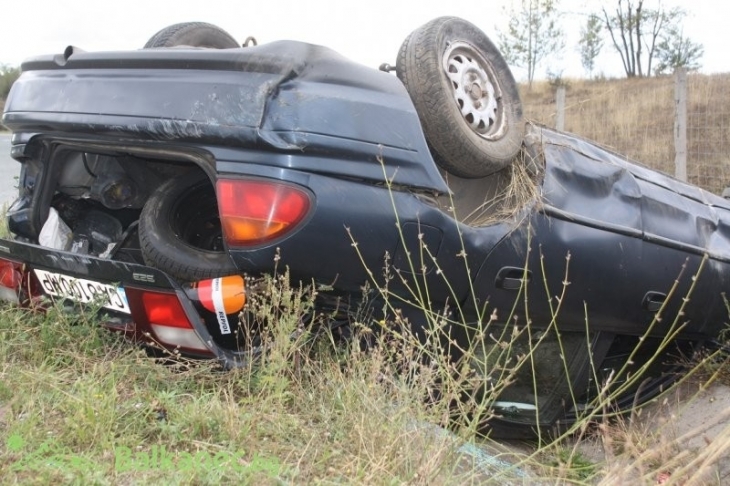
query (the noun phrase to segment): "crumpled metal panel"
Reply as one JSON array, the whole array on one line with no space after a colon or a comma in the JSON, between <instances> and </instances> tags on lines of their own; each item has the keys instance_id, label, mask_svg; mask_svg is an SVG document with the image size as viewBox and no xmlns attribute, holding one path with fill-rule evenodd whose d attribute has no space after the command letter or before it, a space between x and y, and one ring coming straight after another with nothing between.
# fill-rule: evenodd
<instances>
[{"instance_id":1,"label":"crumpled metal panel","mask_svg":"<svg viewBox=\"0 0 730 486\"><path fill-rule=\"evenodd\" d=\"M648 169L577 137L542 128L539 133L542 138L547 167L543 189L546 211L589 224L595 224L663 245L700 255L706 253L713 259L730 262L730 204L725 199L656 171Z\"/></svg>"},{"instance_id":2,"label":"crumpled metal panel","mask_svg":"<svg viewBox=\"0 0 730 486\"><path fill-rule=\"evenodd\" d=\"M312 166L302 169L381 182L395 175L395 183L440 192L449 191L433 162L414 107L403 85L395 76L356 64L327 48L294 41L279 41L256 47L220 50L202 49L147 49L125 52L75 53L66 59L61 56L44 56L28 60L22 66L23 73L15 84L6 103L3 123L17 133L34 132L94 133L145 140L166 142L177 141L313 155ZM354 167L337 167L338 159L358 162Z\"/></svg>"},{"instance_id":3,"label":"crumpled metal panel","mask_svg":"<svg viewBox=\"0 0 730 486\"><path fill-rule=\"evenodd\" d=\"M585 329L587 317L590 329L620 334L664 336L675 325L683 325L683 336L718 336L729 319L723 295L730 293L730 241L727 230L730 213L726 200L641 166L577 137L538 127L533 127L544 153L545 170L540 203L527 220L497 245L484 262L474 281L476 292L504 315L511 308L518 294L498 285L500 273L509 267L528 270L533 275L526 288L530 303L530 320L539 326L551 321L553 309L547 304L565 288L558 323L561 330L579 332Z\"/></svg>"}]
</instances>

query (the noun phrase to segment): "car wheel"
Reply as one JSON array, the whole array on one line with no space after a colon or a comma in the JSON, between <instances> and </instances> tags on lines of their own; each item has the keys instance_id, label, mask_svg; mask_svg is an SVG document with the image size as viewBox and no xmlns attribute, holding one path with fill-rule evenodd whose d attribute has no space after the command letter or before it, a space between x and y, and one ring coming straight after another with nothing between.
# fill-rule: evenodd
<instances>
[{"instance_id":1,"label":"car wheel","mask_svg":"<svg viewBox=\"0 0 730 486\"><path fill-rule=\"evenodd\" d=\"M203 47L221 49L240 47L236 40L224 30L212 24L201 22L185 22L169 26L161 30L151 37L144 47L145 48L173 47L178 46Z\"/></svg>"},{"instance_id":2,"label":"car wheel","mask_svg":"<svg viewBox=\"0 0 730 486\"><path fill-rule=\"evenodd\" d=\"M167 181L154 192L145 204L140 216L139 232L142 255L146 264L158 268L183 281L195 281L237 273L237 269L231 260L224 246L215 190L206 175L200 171L192 171Z\"/></svg>"},{"instance_id":3,"label":"car wheel","mask_svg":"<svg viewBox=\"0 0 730 486\"><path fill-rule=\"evenodd\" d=\"M456 17L442 17L433 20L412 32L401 46L396 63L396 73L409 93L419 116L436 162L449 172L460 177L473 178L485 177L510 165L520 151L524 134L522 107L516 83L506 62L490 39L473 24Z\"/></svg>"}]
</instances>

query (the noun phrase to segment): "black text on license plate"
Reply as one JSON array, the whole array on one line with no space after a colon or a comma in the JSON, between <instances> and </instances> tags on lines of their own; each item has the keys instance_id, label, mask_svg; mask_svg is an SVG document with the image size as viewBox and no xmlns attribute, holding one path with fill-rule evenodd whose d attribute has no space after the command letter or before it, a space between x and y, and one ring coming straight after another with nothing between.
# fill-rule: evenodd
<instances>
[{"instance_id":1,"label":"black text on license plate","mask_svg":"<svg viewBox=\"0 0 730 486\"><path fill-rule=\"evenodd\" d=\"M123 288L89 280L71 277L66 275L34 269L36 275L46 293L50 295L66 298L78 302L99 304L105 308L129 314L130 311L125 292Z\"/></svg>"}]
</instances>

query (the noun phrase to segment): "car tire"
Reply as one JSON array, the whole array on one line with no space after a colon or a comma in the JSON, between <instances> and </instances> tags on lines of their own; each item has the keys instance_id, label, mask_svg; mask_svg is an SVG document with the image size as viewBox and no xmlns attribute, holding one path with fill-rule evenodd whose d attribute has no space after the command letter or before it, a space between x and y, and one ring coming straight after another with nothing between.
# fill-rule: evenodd
<instances>
[{"instance_id":1,"label":"car tire","mask_svg":"<svg viewBox=\"0 0 730 486\"><path fill-rule=\"evenodd\" d=\"M215 190L205 173L201 171L192 171L167 181L154 192L145 204L140 215L139 234L143 259L147 265L157 268L182 281L195 281L238 273L224 246Z\"/></svg>"},{"instance_id":2,"label":"car tire","mask_svg":"<svg viewBox=\"0 0 730 486\"><path fill-rule=\"evenodd\" d=\"M236 40L224 30L212 24L201 22L185 22L172 25L164 28L151 37L148 42L144 45L144 49L153 48L183 46L213 48L218 49L235 48L240 47Z\"/></svg>"},{"instance_id":3,"label":"car tire","mask_svg":"<svg viewBox=\"0 0 730 486\"><path fill-rule=\"evenodd\" d=\"M478 178L488 176L510 165L520 151L524 134L522 107L516 83L506 62L497 48L483 32L471 23L457 17L441 17L431 21L412 32L401 46L396 63L396 74L405 86L413 102L422 124L428 142L437 163L448 172L463 178Z\"/></svg>"}]
</instances>

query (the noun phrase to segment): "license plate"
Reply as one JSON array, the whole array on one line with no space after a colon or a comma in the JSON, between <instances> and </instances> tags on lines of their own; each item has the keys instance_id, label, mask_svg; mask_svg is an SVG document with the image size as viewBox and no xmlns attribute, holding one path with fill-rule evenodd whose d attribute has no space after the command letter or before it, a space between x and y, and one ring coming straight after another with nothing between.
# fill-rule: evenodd
<instances>
[{"instance_id":1,"label":"license plate","mask_svg":"<svg viewBox=\"0 0 730 486\"><path fill-rule=\"evenodd\" d=\"M131 313L127 300L125 292L123 288L98 282L37 269L33 269L44 290L48 295L65 298L76 302L98 304L105 308L127 314Z\"/></svg>"}]
</instances>

